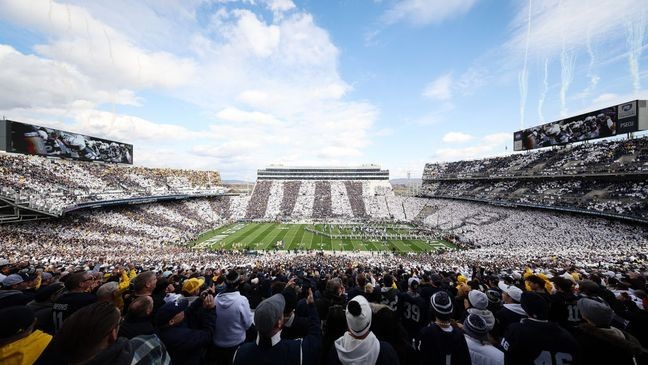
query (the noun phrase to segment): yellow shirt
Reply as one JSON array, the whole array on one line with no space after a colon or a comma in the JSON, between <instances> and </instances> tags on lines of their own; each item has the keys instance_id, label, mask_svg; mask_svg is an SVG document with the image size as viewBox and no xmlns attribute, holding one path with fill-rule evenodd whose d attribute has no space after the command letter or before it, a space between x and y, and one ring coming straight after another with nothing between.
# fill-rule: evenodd
<instances>
[{"instance_id":1,"label":"yellow shirt","mask_svg":"<svg viewBox=\"0 0 648 365\"><path fill-rule=\"evenodd\" d=\"M7 365L31 365L36 361L52 339L52 336L39 330L36 330L28 336L8 344L0 348L0 364Z\"/></svg>"}]
</instances>

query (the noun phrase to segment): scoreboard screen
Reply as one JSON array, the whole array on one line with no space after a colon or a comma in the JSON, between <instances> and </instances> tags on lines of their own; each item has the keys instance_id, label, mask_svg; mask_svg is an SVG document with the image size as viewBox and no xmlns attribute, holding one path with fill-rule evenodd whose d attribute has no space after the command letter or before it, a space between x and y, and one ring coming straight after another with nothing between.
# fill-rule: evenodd
<instances>
[{"instance_id":1,"label":"scoreboard screen","mask_svg":"<svg viewBox=\"0 0 648 365\"><path fill-rule=\"evenodd\" d=\"M86 161L98 161L110 163L133 164L133 145L61 130L37 125L5 120L5 151L14 153L65 158Z\"/></svg>"},{"instance_id":2,"label":"scoreboard screen","mask_svg":"<svg viewBox=\"0 0 648 365\"><path fill-rule=\"evenodd\" d=\"M598 110L546 124L514 132L514 150L519 151L561 145L595 139L609 137L641 130L638 109L638 100Z\"/></svg>"}]
</instances>

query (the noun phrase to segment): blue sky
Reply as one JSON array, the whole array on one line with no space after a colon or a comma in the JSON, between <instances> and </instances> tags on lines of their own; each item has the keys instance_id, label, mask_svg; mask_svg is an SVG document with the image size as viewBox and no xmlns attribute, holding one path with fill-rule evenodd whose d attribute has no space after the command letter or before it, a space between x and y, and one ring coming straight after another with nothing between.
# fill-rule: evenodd
<instances>
[{"instance_id":1,"label":"blue sky","mask_svg":"<svg viewBox=\"0 0 648 365\"><path fill-rule=\"evenodd\" d=\"M589 1L381 0L172 0L158 1L6 0L0 2L0 110L8 119L28 121L133 143L137 165L219 170L225 179L254 179L256 170L270 164L299 165L352 165L376 163L390 169L392 177L420 176L425 162L469 159L510 153L514 130L634 99L648 99L646 45L648 10L640 0Z\"/></svg>"}]
</instances>

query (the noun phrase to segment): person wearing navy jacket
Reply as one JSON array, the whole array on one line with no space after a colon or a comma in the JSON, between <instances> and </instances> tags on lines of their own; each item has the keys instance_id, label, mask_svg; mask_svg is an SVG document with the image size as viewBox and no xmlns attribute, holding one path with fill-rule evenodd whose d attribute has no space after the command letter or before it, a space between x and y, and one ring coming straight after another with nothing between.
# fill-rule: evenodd
<instances>
[{"instance_id":1,"label":"person wearing navy jacket","mask_svg":"<svg viewBox=\"0 0 648 365\"><path fill-rule=\"evenodd\" d=\"M201 364L206 350L212 342L216 318L214 297L207 293L196 300L188 308L188 302L184 299L164 304L158 311L156 315L156 322L158 326L159 336L165 345L173 363L184 364ZM200 328L191 328L185 318L201 318Z\"/></svg>"},{"instance_id":2,"label":"person wearing navy jacket","mask_svg":"<svg viewBox=\"0 0 648 365\"><path fill-rule=\"evenodd\" d=\"M275 364L289 365L298 364L315 364L319 361L321 348L322 336L319 317L314 302L312 291L310 288L307 300L309 319L309 327L308 334L302 339L281 339L281 333L284 322L285 297L281 294L276 294L260 303L257 307L254 314L254 321L257 332L257 337L255 341L246 343L239 347L234 355L233 365L245 365L252 364L256 365Z\"/></svg>"}]
</instances>

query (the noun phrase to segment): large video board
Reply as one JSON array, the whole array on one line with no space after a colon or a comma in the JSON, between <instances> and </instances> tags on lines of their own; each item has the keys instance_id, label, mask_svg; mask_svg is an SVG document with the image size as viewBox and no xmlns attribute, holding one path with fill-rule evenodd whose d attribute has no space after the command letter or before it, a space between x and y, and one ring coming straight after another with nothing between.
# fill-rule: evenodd
<instances>
[{"instance_id":1,"label":"large video board","mask_svg":"<svg viewBox=\"0 0 648 365\"><path fill-rule=\"evenodd\" d=\"M6 120L6 148L8 152L65 158L87 161L99 161L112 163L133 164L133 145L84 135L36 125Z\"/></svg>"},{"instance_id":2,"label":"large video board","mask_svg":"<svg viewBox=\"0 0 648 365\"><path fill-rule=\"evenodd\" d=\"M566 144L600 138L604 138L626 133L640 131L638 100L594 111L554 122L523 130L514 133L514 151L520 151Z\"/></svg>"}]
</instances>

